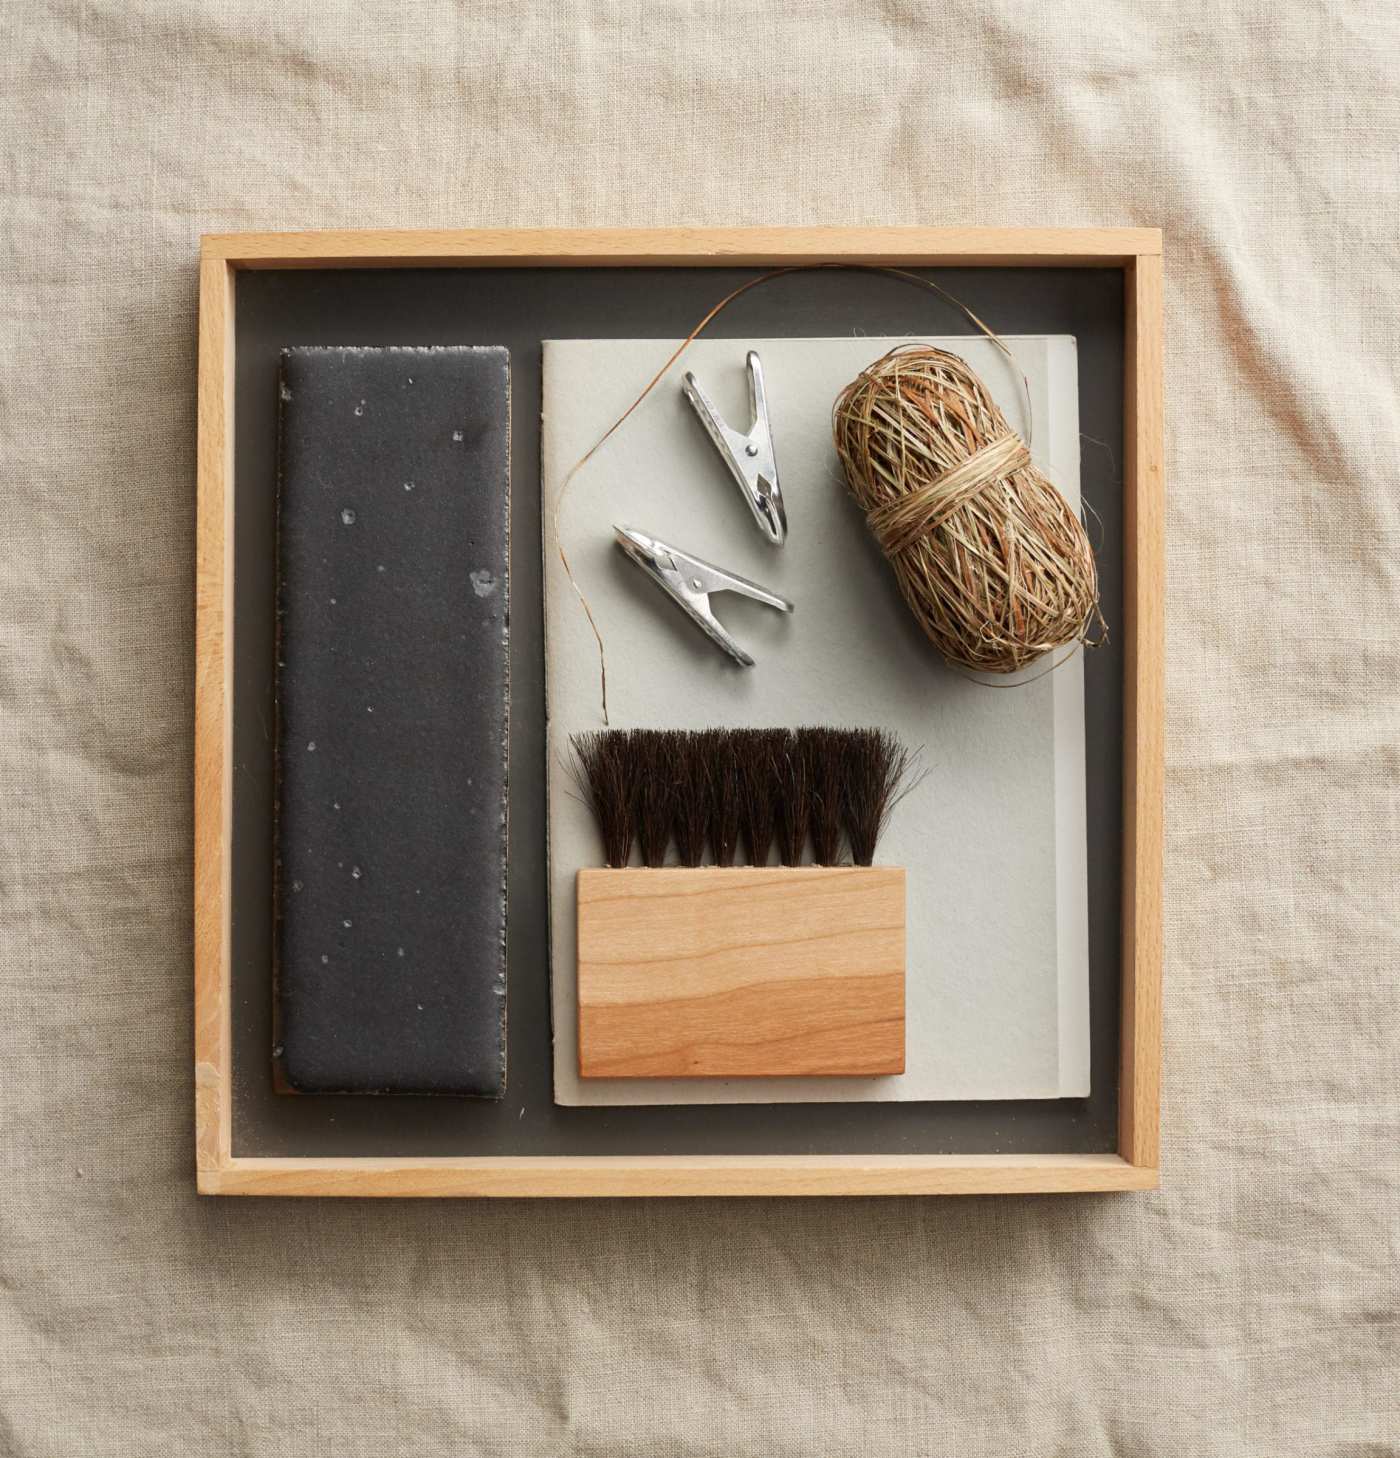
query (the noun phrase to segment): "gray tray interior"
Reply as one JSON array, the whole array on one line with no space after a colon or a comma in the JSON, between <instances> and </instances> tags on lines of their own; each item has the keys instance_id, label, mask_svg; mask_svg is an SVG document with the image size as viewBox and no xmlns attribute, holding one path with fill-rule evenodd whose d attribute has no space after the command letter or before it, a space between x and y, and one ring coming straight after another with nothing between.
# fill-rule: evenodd
<instances>
[{"instance_id":1,"label":"gray tray interior","mask_svg":"<svg viewBox=\"0 0 1400 1458\"><path fill-rule=\"evenodd\" d=\"M455 269L246 271L238 275L236 301L232 958L234 1153L242 1156L773 1153L974 1153L1109 1152L1116 1147L1120 934L1123 663L1121 632L1085 661L1092 1091L1089 1099L1001 1102L813 1104L562 1109L552 1104L547 939L539 464L540 341L547 337L683 337L719 298L761 269ZM281 1095L271 1080L273 642L277 365L281 348L308 344L499 344L511 350L513 417L511 836L509 860L509 1088L506 1100ZM964 269L927 272L993 327L1009 334L1071 333L1078 338L1083 498L1101 523L1100 571L1105 617L1122 625L1123 284L1117 269ZM710 326L712 336L964 333L972 326L936 296L879 273L843 270L792 274L745 294Z\"/></svg>"}]
</instances>

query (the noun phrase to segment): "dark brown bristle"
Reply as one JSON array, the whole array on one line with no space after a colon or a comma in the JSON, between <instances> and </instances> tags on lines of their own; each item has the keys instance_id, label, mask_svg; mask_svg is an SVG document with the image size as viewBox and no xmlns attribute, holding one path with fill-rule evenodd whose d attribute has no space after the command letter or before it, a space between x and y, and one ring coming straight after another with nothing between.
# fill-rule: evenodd
<instances>
[{"instance_id":1,"label":"dark brown bristle","mask_svg":"<svg viewBox=\"0 0 1400 1458\"><path fill-rule=\"evenodd\" d=\"M775 830L777 780L775 770L777 754L786 737L786 730L741 729L734 731L732 737L737 761L741 792L740 815L740 836L747 861L752 865L763 866L769 861Z\"/></svg>"},{"instance_id":2,"label":"dark brown bristle","mask_svg":"<svg viewBox=\"0 0 1400 1458\"><path fill-rule=\"evenodd\" d=\"M700 734L699 754L708 767L707 794L707 836L714 863L719 866L732 866L735 860L739 834L741 803L740 774L734 732L720 729L707 729Z\"/></svg>"},{"instance_id":3,"label":"dark brown bristle","mask_svg":"<svg viewBox=\"0 0 1400 1458\"><path fill-rule=\"evenodd\" d=\"M680 863L689 867L699 866L704 858L709 825L710 771L708 760L710 748L699 733L676 731L667 737L674 787L672 801L674 835Z\"/></svg>"},{"instance_id":4,"label":"dark brown bristle","mask_svg":"<svg viewBox=\"0 0 1400 1458\"><path fill-rule=\"evenodd\" d=\"M807 777L807 767L797 734L789 730L783 733L781 745L775 747L774 760L777 775L776 796L777 805L776 832L780 860L783 865L793 866L801 863L806 845L811 814L810 788Z\"/></svg>"},{"instance_id":5,"label":"dark brown bristle","mask_svg":"<svg viewBox=\"0 0 1400 1458\"><path fill-rule=\"evenodd\" d=\"M816 726L802 729L610 730L572 736L572 770L595 814L608 866L626 866L635 842L644 866L663 866L673 839L682 865L698 866L708 848L715 865L731 866L741 844L750 865L767 865L775 839L783 865L801 865L809 843L816 864L835 865L841 860L843 831L856 864L869 865L892 807L906 790L912 756L891 734L879 729L840 730Z\"/></svg>"},{"instance_id":6,"label":"dark brown bristle","mask_svg":"<svg viewBox=\"0 0 1400 1458\"><path fill-rule=\"evenodd\" d=\"M908 750L889 732L878 729L860 729L845 732L842 736L844 743L842 785L843 818L854 861L859 865L872 865L877 842L886 825L890 811L904 791L900 789L910 770L911 758Z\"/></svg>"},{"instance_id":7,"label":"dark brown bristle","mask_svg":"<svg viewBox=\"0 0 1400 1458\"><path fill-rule=\"evenodd\" d=\"M673 832L673 799L675 792L673 753L670 743L671 731L637 729L629 732L630 757L635 777L634 813L636 837L643 864L655 868L664 863Z\"/></svg>"},{"instance_id":8,"label":"dark brown bristle","mask_svg":"<svg viewBox=\"0 0 1400 1458\"><path fill-rule=\"evenodd\" d=\"M605 864L614 867L624 867L630 858L634 836L632 805L632 776L628 760L626 733L618 731L598 731L573 735L571 770L593 811L603 844Z\"/></svg>"},{"instance_id":9,"label":"dark brown bristle","mask_svg":"<svg viewBox=\"0 0 1400 1458\"><path fill-rule=\"evenodd\" d=\"M839 863L842 831L842 791L846 735L837 729L816 727L797 730L797 748L803 763L810 811L810 836L814 861L819 865L831 866Z\"/></svg>"}]
</instances>

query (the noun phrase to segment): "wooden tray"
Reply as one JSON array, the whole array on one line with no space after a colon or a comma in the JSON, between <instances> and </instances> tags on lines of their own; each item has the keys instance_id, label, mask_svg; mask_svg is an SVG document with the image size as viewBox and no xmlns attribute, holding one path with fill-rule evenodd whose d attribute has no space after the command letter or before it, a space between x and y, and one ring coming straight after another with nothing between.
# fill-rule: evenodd
<instances>
[{"instance_id":1,"label":"wooden tray","mask_svg":"<svg viewBox=\"0 0 1400 1458\"><path fill-rule=\"evenodd\" d=\"M215 236L204 239L201 261L195 795L196 1156L198 1188L207 1193L414 1195L635 1195L955 1193L1148 1189L1157 1185L1160 1015L1163 574L1161 444L1162 243L1156 230L836 229L365 233ZM235 1126L249 1097L234 1054L249 1007L235 992L235 781L247 795L248 769L235 760L235 683L246 696L235 659L235 295L240 271L257 269L733 269L835 262L919 268L1108 270L1121 279L1123 324L1122 603L1115 634L1122 649L1122 799L1120 1017L1116 1152L861 1152L853 1135L850 1152L794 1153L795 1136L774 1137L775 1152L633 1153L514 1153L507 1134L493 1134L487 1153L351 1153L325 1139L249 1152ZM386 1100L378 1121L397 1116Z\"/></svg>"}]
</instances>

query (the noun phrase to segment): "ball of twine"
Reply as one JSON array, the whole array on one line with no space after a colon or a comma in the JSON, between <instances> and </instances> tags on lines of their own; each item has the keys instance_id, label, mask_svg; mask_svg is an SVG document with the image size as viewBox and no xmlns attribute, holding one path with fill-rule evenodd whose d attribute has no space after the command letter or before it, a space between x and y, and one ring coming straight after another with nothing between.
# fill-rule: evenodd
<instances>
[{"instance_id":1,"label":"ball of twine","mask_svg":"<svg viewBox=\"0 0 1400 1458\"><path fill-rule=\"evenodd\" d=\"M1039 470L976 374L961 358L931 346L898 346L868 367L844 390L834 406L834 434L846 481L895 572L901 594L931 641L951 663L990 673L1014 673L1053 649L1090 639L1102 627L1094 556L1084 526L1063 496Z\"/></svg>"}]
</instances>

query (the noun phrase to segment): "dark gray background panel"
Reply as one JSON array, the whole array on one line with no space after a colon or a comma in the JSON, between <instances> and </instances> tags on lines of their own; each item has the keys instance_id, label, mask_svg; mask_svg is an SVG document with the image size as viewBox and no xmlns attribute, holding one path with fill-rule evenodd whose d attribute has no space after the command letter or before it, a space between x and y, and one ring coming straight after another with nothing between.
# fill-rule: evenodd
<instances>
[{"instance_id":1,"label":"dark gray background panel","mask_svg":"<svg viewBox=\"0 0 1400 1458\"><path fill-rule=\"evenodd\" d=\"M1087 1099L1051 1101L562 1109L552 1103L545 866L544 733L539 489L540 340L547 337L683 337L721 296L762 269L567 269L253 270L238 275L236 301L232 983L234 1154L264 1155L1105 1152L1116 1146L1122 743L1122 535L1123 283L1117 269L964 269L927 272L993 327L1005 333L1068 333L1078 339L1083 494L1099 551L1103 605L1114 639L1085 660L1093 1094ZM513 398L509 919L509 1084L506 1100L278 1095L272 1086L272 816L277 366L284 346L486 344L510 348ZM710 336L967 333L973 326L933 294L877 272L823 270L788 275L745 294L710 326Z\"/></svg>"}]
</instances>

